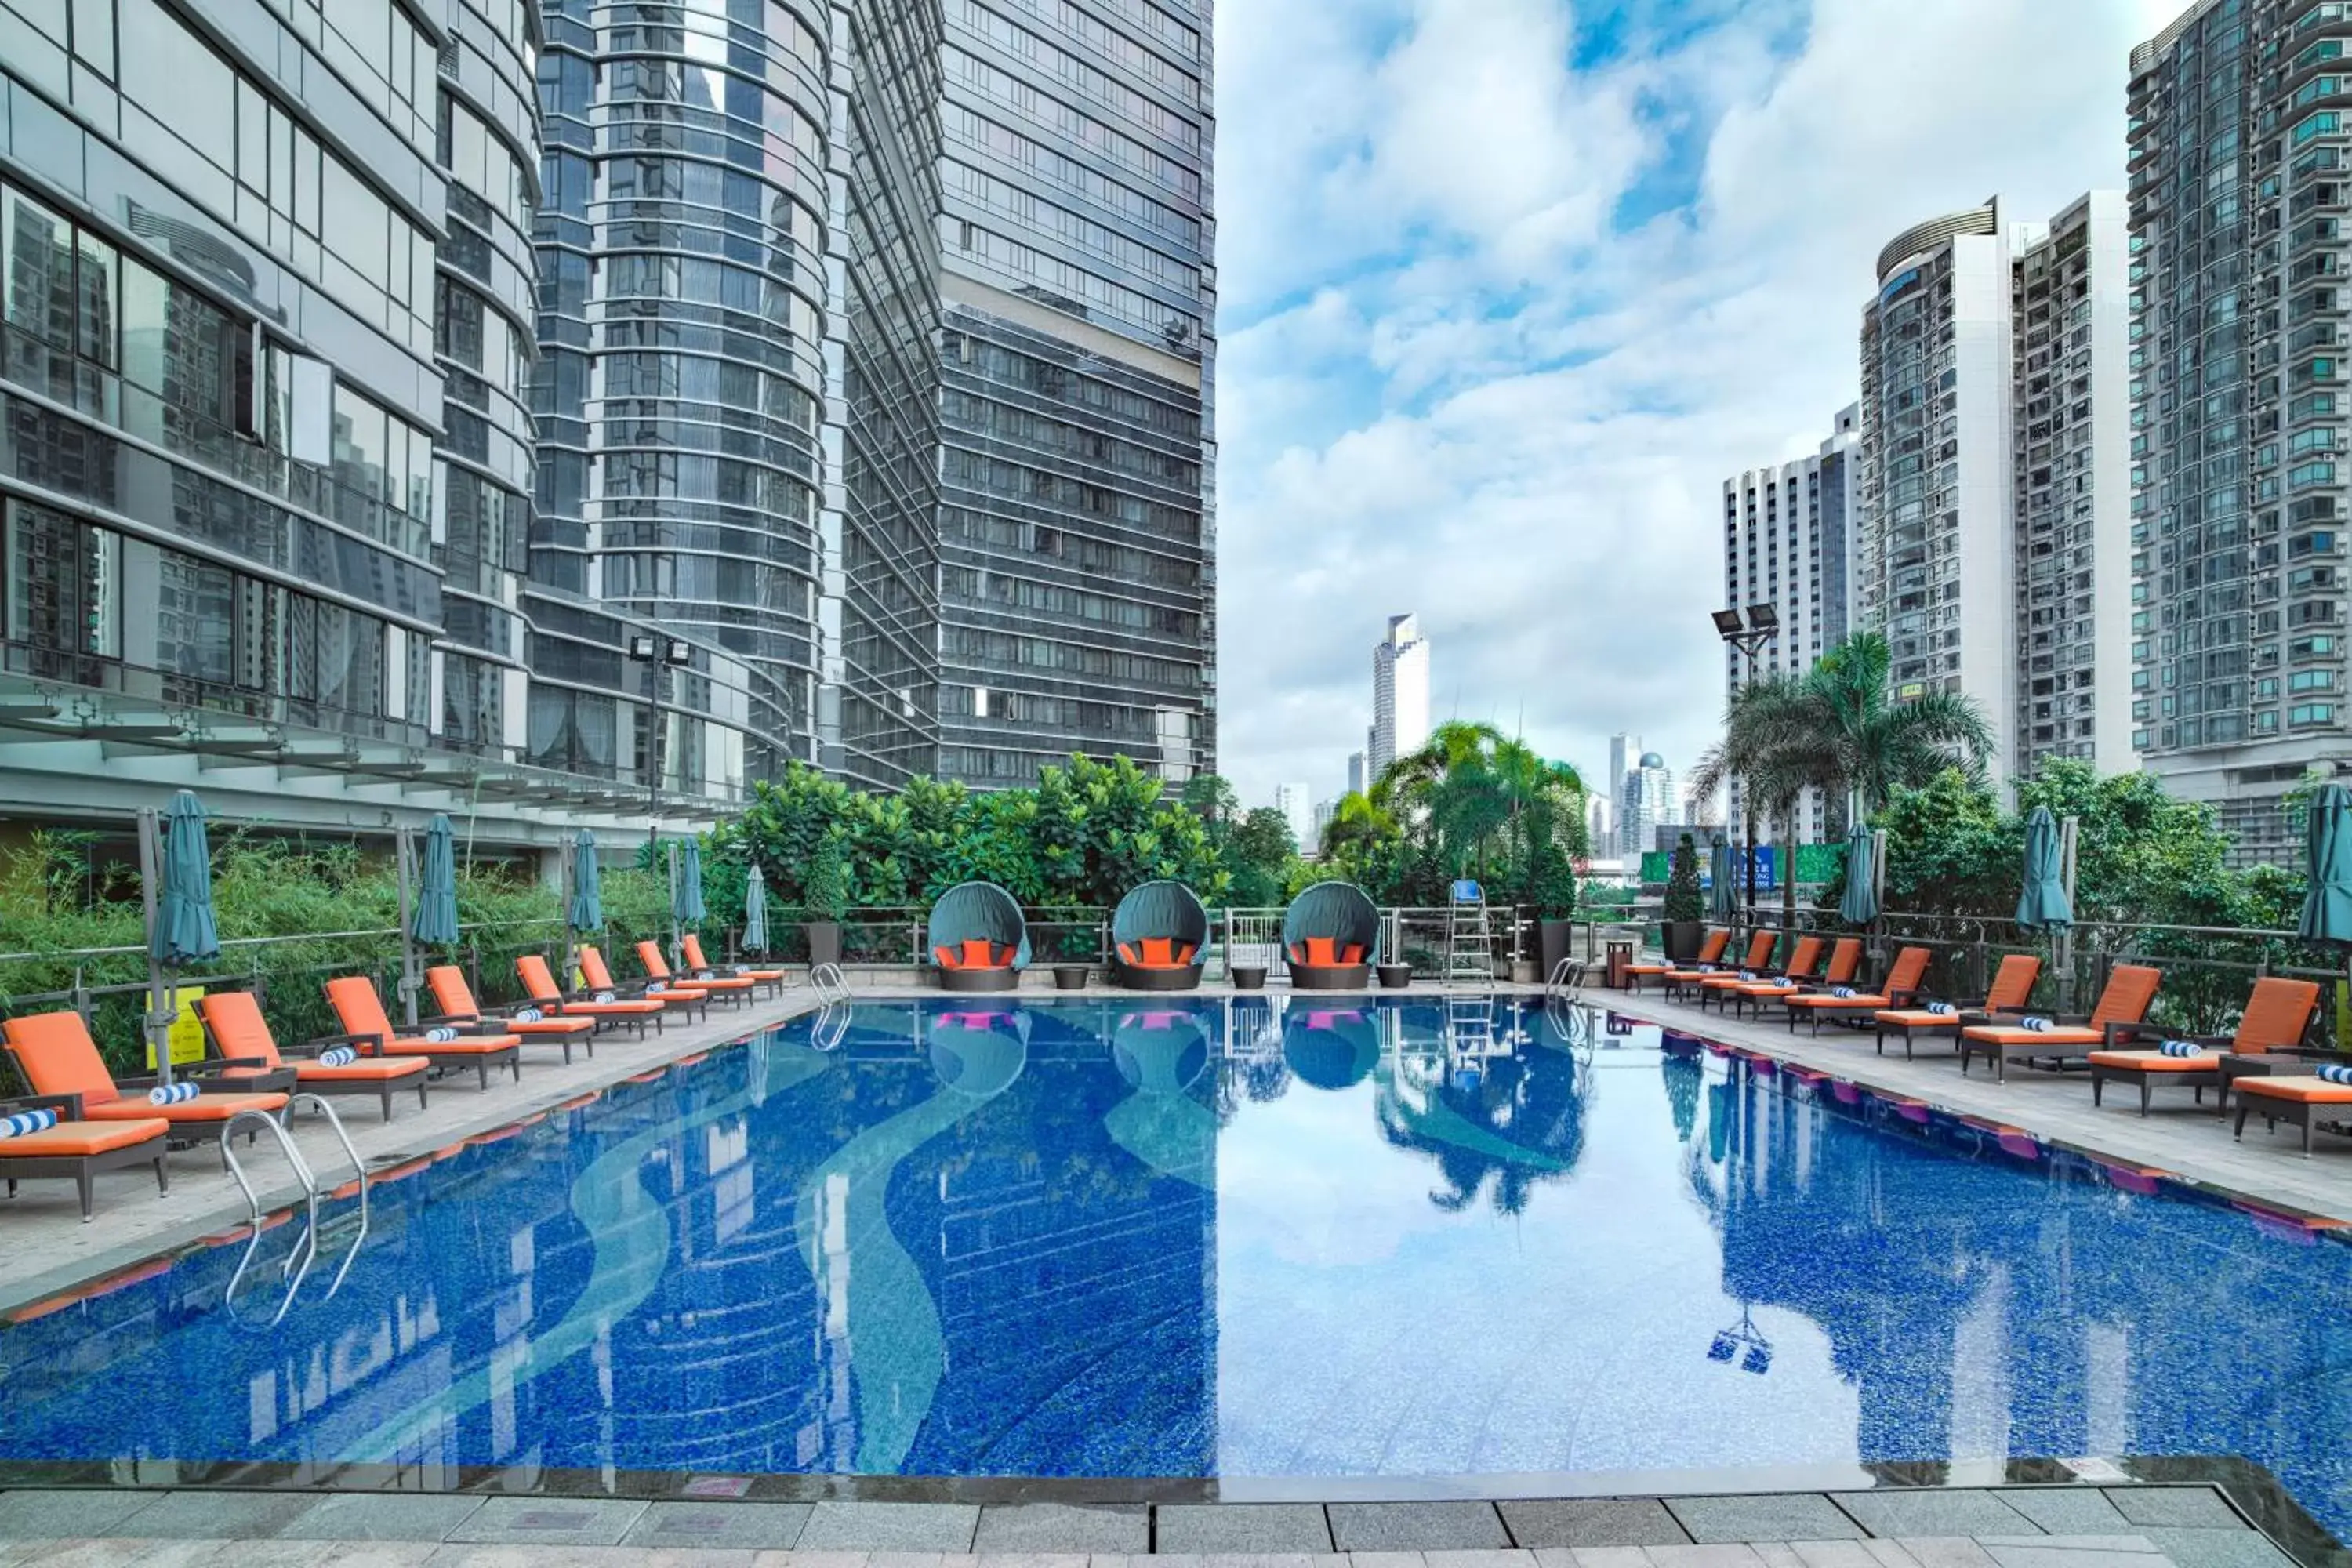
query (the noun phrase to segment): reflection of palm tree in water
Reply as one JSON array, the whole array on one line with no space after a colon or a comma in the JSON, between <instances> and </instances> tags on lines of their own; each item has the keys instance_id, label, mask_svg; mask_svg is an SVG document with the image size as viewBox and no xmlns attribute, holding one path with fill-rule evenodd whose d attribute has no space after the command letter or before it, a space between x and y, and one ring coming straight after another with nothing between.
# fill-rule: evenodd
<instances>
[{"instance_id":1,"label":"reflection of palm tree in water","mask_svg":"<svg viewBox=\"0 0 2352 1568\"><path fill-rule=\"evenodd\" d=\"M1489 1058L1475 1082L1382 1085L1377 1111L1383 1137L1390 1144L1432 1156L1446 1184L1431 1194L1433 1204L1451 1214L1471 1208L1492 1176L1494 1208L1501 1215L1523 1213L1538 1182L1568 1175L1580 1154L1583 1139L1583 1089L1575 1058L1564 1052L1524 1048L1520 1054Z\"/></svg>"}]
</instances>

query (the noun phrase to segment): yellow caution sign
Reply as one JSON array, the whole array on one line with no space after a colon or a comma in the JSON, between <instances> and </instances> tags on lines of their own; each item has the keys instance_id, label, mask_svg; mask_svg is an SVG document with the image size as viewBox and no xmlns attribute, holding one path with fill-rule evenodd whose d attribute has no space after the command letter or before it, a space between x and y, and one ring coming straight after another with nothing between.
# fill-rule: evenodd
<instances>
[{"instance_id":1,"label":"yellow caution sign","mask_svg":"<svg viewBox=\"0 0 2352 1568\"><path fill-rule=\"evenodd\" d=\"M201 1061L205 1054L205 1037L202 1025L194 1007L195 1001L205 994L203 986L176 987L169 992L165 1009L172 1020L166 1032L172 1063L176 1066ZM156 1070L155 1049L151 1037L147 1047L146 1060L150 1072Z\"/></svg>"}]
</instances>

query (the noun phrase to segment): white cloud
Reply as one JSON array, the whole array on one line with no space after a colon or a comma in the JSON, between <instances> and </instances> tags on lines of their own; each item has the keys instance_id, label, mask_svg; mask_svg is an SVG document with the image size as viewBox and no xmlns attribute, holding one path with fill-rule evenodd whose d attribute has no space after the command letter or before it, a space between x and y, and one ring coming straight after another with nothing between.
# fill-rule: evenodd
<instances>
[{"instance_id":1,"label":"white cloud","mask_svg":"<svg viewBox=\"0 0 2352 1568\"><path fill-rule=\"evenodd\" d=\"M1811 448L1856 389L1855 333L1877 247L1910 223L2000 194L2019 217L2046 217L2087 187L2120 183L2126 54L2179 11L2161 0L1815 0L1793 34L1787 6L1748 6L1694 34L1627 27L1630 51L1579 72L1569 0L1389 0L1299 5L1229 0L1220 14L1220 225L1225 327L1220 363L1222 764L1254 805L1288 778L1335 795L1368 719L1370 647L1388 613L1416 608L1433 640L1436 712L1518 726L1548 752L1596 768L1613 729L1636 731L1680 768L1706 743L1719 700L1722 658L1704 615L1721 596L1718 495L1725 476ZM1621 198L1657 176L1688 181L1690 196L1629 235L1610 229ZM1671 169L1678 125L1705 139Z\"/></svg>"}]
</instances>

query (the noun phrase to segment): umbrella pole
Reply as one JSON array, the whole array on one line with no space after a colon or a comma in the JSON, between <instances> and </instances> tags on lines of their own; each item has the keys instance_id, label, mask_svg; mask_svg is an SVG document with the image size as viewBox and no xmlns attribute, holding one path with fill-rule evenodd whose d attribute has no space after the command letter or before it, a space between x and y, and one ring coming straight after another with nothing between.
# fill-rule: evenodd
<instances>
[{"instance_id":1,"label":"umbrella pole","mask_svg":"<svg viewBox=\"0 0 2352 1568\"><path fill-rule=\"evenodd\" d=\"M572 988L574 959L571 910L572 871L569 850L560 857L559 878L559 916L562 930L562 963L557 978L558 991L568 992Z\"/></svg>"},{"instance_id":2,"label":"umbrella pole","mask_svg":"<svg viewBox=\"0 0 2352 1568\"><path fill-rule=\"evenodd\" d=\"M406 827L396 830L395 849L401 946L401 967L398 986L405 1027L413 1030L417 1024L413 931L411 858L411 834Z\"/></svg>"},{"instance_id":3,"label":"umbrella pole","mask_svg":"<svg viewBox=\"0 0 2352 1568\"><path fill-rule=\"evenodd\" d=\"M678 912L679 872L679 855L677 843L674 841L667 846L667 871L669 894L670 925L669 956L673 966L681 963L682 947Z\"/></svg>"},{"instance_id":4,"label":"umbrella pole","mask_svg":"<svg viewBox=\"0 0 2352 1568\"><path fill-rule=\"evenodd\" d=\"M140 808L137 817L144 924L148 967L148 997L142 1024L160 1082L167 1087L172 1081L168 1034L168 997L163 966L158 956L158 907L157 884L161 854L157 843L158 814L152 808Z\"/></svg>"}]
</instances>

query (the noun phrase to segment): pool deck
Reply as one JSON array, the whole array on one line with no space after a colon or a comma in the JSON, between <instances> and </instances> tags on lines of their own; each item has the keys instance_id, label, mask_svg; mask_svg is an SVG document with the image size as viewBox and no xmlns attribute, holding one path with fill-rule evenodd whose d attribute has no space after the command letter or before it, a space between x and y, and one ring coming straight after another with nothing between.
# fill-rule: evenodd
<instances>
[{"instance_id":1,"label":"pool deck","mask_svg":"<svg viewBox=\"0 0 2352 1568\"><path fill-rule=\"evenodd\" d=\"M2293 1556L2254 1526L2223 1491L2207 1486L2070 1487L1400 1503L1139 1505L648 1501L592 1497L28 1490L0 1493L0 1565L162 1563L248 1568L326 1564L492 1568L583 1563L672 1568L1118 1568L1146 1562L1178 1568L2335 1568L2344 1555L2306 1541Z\"/></svg>"}]
</instances>

